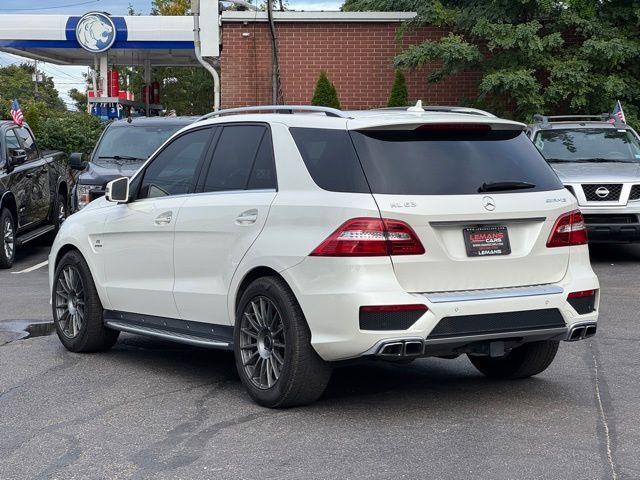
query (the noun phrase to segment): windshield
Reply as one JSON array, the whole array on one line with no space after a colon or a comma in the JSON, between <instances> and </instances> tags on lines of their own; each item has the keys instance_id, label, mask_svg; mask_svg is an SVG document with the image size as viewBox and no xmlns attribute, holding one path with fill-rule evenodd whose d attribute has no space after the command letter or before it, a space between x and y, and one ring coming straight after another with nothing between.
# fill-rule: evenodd
<instances>
[{"instance_id":1,"label":"windshield","mask_svg":"<svg viewBox=\"0 0 640 480\"><path fill-rule=\"evenodd\" d=\"M640 162L640 143L632 131L626 130L594 128L595 129L580 129L546 130L539 132L535 138L535 145L548 162L604 161L617 162Z\"/></svg>"},{"instance_id":2,"label":"windshield","mask_svg":"<svg viewBox=\"0 0 640 480\"><path fill-rule=\"evenodd\" d=\"M140 163L145 160L167 139L182 126L178 125L138 126L127 125L108 128L100 141L94 156L94 163L101 164L116 162L121 163Z\"/></svg>"}]
</instances>

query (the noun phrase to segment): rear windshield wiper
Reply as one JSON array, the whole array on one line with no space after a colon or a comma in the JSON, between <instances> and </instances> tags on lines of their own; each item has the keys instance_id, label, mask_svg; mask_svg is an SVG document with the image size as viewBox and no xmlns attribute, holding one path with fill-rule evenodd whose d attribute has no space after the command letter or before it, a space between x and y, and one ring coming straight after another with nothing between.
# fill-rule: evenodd
<instances>
[{"instance_id":1,"label":"rear windshield wiper","mask_svg":"<svg viewBox=\"0 0 640 480\"><path fill-rule=\"evenodd\" d=\"M525 189L535 188L535 184L527 182L515 181L506 181L504 182L494 182L484 183L478 188L478 192L503 191Z\"/></svg>"}]
</instances>

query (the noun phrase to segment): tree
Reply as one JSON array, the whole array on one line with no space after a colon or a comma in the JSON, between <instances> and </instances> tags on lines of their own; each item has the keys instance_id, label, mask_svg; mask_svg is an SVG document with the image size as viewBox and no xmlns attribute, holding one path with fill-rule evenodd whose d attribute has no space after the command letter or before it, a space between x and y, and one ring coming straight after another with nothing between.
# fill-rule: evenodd
<instances>
[{"instance_id":1,"label":"tree","mask_svg":"<svg viewBox=\"0 0 640 480\"><path fill-rule=\"evenodd\" d=\"M629 118L637 120L640 106L640 5L637 1L623 0L594 1L590 0L478 0L471 2L464 0L346 0L343 10L393 10L416 11L419 16L405 27L409 29L427 25L440 27L449 32L437 40L429 40L407 48L395 58L395 67L405 69L431 65L427 80L434 83L448 80L451 75L467 71L479 71L478 97L473 103L502 115L528 120L535 112L554 113L598 113L610 111L616 99L620 99Z\"/></svg>"},{"instance_id":2,"label":"tree","mask_svg":"<svg viewBox=\"0 0 640 480\"><path fill-rule=\"evenodd\" d=\"M315 106L323 106L340 109L340 103L335 85L329 80L325 71L321 69L319 78L316 85L311 103Z\"/></svg>"},{"instance_id":3,"label":"tree","mask_svg":"<svg viewBox=\"0 0 640 480\"><path fill-rule=\"evenodd\" d=\"M44 102L47 108L58 110L64 110L65 106L54 85L52 78L42 74L42 82L39 82L38 89L38 95L36 97L32 75L35 71L34 65L26 64L12 65L0 68L0 104L5 105L14 99L18 99L21 105L25 104L30 100ZM10 113L4 107L1 115L5 117Z\"/></svg>"},{"instance_id":4,"label":"tree","mask_svg":"<svg viewBox=\"0 0 640 480\"><path fill-rule=\"evenodd\" d=\"M388 107L403 107L408 105L409 101L408 91L404 74L400 70L396 70L396 75L388 102Z\"/></svg>"},{"instance_id":5,"label":"tree","mask_svg":"<svg viewBox=\"0 0 640 480\"><path fill-rule=\"evenodd\" d=\"M74 101L76 109L79 111L86 111L87 107L87 94L79 91L75 88L71 88L68 93L70 98Z\"/></svg>"},{"instance_id":6,"label":"tree","mask_svg":"<svg viewBox=\"0 0 640 480\"><path fill-rule=\"evenodd\" d=\"M81 111L77 112L64 111L66 112L57 112L43 119L39 126L39 132L36 134L39 146L43 149L48 149L61 150L67 153L76 152L81 152L89 154L93 149L103 129L103 125L98 118Z\"/></svg>"}]
</instances>

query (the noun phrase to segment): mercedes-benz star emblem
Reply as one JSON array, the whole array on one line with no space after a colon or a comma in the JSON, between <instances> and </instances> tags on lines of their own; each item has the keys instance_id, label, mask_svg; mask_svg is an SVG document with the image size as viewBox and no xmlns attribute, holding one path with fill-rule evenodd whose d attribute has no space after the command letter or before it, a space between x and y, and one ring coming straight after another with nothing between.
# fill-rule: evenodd
<instances>
[{"instance_id":1,"label":"mercedes-benz star emblem","mask_svg":"<svg viewBox=\"0 0 640 480\"><path fill-rule=\"evenodd\" d=\"M597 188L595 192L597 196L601 198L605 198L609 195L610 191L605 187L604 187L600 186L602 187Z\"/></svg>"},{"instance_id":2,"label":"mercedes-benz star emblem","mask_svg":"<svg viewBox=\"0 0 640 480\"><path fill-rule=\"evenodd\" d=\"M484 196L482 200L483 205L486 210L491 211L495 210L495 202L493 198L488 196Z\"/></svg>"}]
</instances>

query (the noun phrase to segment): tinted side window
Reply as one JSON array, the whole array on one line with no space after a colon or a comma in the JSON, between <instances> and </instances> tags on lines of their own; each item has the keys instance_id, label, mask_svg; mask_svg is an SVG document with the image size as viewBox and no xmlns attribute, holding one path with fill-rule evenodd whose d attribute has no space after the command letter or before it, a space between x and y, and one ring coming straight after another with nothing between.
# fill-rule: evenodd
<instances>
[{"instance_id":1,"label":"tinted side window","mask_svg":"<svg viewBox=\"0 0 640 480\"><path fill-rule=\"evenodd\" d=\"M263 187L259 184L264 184L275 178L272 164L271 153L264 148L271 148L267 127L255 125L232 125L225 126L218 141L209 170L204 183L204 192L218 191L245 190L250 183L252 188L272 188L273 186Z\"/></svg>"},{"instance_id":2,"label":"tinted side window","mask_svg":"<svg viewBox=\"0 0 640 480\"><path fill-rule=\"evenodd\" d=\"M173 195L179 195L193 192L195 188L196 175L199 165L208 145L212 129L202 129L182 135L172 142L157 155L145 170L138 198L152 198Z\"/></svg>"},{"instance_id":3,"label":"tinted side window","mask_svg":"<svg viewBox=\"0 0 640 480\"><path fill-rule=\"evenodd\" d=\"M347 131L343 130L304 128L290 128L291 133L301 154L307 168L315 183L320 187L326 190L339 192L366 193L370 192L363 172L349 135Z\"/></svg>"},{"instance_id":4,"label":"tinted side window","mask_svg":"<svg viewBox=\"0 0 640 480\"><path fill-rule=\"evenodd\" d=\"M259 147L249 178L247 189L253 190L266 189L276 189L277 185L271 137L267 130L264 136Z\"/></svg>"},{"instance_id":5,"label":"tinted side window","mask_svg":"<svg viewBox=\"0 0 640 480\"><path fill-rule=\"evenodd\" d=\"M22 128L15 129L22 142L22 146L25 150L27 154L27 161L33 160L37 158L38 154L36 146L35 141L29 130L24 127L20 127Z\"/></svg>"},{"instance_id":6,"label":"tinted side window","mask_svg":"<svg viewBox=\"0 0 640 480\"><path fill-rule=\"evenodd\" d=\"M6 131L6 139L7 153L9 156L11 152L16 149L20 149L21 147L18 139L15 132L15 129L11 129Z\"/></svg>"}]
</instances>

